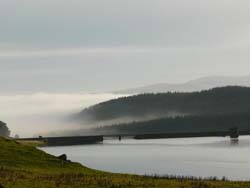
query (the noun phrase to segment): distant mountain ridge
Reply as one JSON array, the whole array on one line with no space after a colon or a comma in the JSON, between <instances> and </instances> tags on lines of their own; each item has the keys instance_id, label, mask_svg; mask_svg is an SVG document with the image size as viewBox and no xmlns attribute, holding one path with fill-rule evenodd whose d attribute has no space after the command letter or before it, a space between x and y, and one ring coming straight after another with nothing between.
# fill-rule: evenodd
<instances>
[{"instance_id":1,"label":"distant mountain ridge","mask_svg":"<svg viewBox=\"0 0 250 188\"><path fill-rule=\"evenodd\" d=\"M154 93L175 92L191 92L205 90L211 89L216 87L233 86L243 86L250 87L250 75L248 76L217 76L205 77L193 80L183 83L176 84L162 83L145 86L136 88L124 89L125 90L116 91L113 93L122 94L133 94L150 93Z\"/></svg>"}]
</instances>

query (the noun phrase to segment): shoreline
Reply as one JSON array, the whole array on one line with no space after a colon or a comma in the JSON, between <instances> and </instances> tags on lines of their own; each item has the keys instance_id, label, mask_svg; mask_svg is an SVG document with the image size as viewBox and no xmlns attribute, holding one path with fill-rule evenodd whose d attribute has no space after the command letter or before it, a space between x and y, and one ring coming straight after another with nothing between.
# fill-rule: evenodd
<instances>
[{"instance_id":1,"label":"shoreline","mask_svg":"<svg viewBox=\"0 0 250 188\"><path fill-rule=\"evenodd\" d=\"M36 145L29 143L21 143L11 140L0 138L0 143L1 147L0 154L0 184L5 188L82 188L86 187L91 188L134 188L178 188L182 187L189 188L223 188L232 187L237 188L250 187L250 182L219 180L215 178L209 179L205 179L190 177L170 176L166 177L154 176L146 176L112 173L91 169L84 166L78 163L66 161L64 161L52 155L46 153L36 148Z\"/></svg>"}]
</instances>

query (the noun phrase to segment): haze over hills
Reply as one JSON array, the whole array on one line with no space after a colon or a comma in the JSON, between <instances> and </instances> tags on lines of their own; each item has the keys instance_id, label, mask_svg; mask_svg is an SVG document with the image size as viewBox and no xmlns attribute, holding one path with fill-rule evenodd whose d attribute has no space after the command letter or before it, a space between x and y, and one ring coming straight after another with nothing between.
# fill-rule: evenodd
<instances>
[{"instance_id":1,"label":"haze over hills","mask_svg":"<svg viewBox=\"0 0 250 188\"><path fill-rule=\"evenodd\" d=\"M107 135L114 134L129 134L133 135L138 134L152 134L171 133L193 132L191 133L198 132L208 132L227 131L231 129L236 127L240 131L250 131L250 113L238 113L234 114L222 114L200 115L184 116L168 117L151 120L145 121L136 121L128 123L123 123L106 126L98 127L100 128L95 128L88 130L88 134L98 134L102 135L109 134Z\"/></svg>"},{"instance_id":2,"label":"haze over hills","mask_svg":"<svg viewBox=\"0 0 250 188\"><path fill-rule=\"evenodd\" d=\"M136 88L124 89L125 90L116 91L113 93L126 94L133 94L148 93L152 93L173 92L189 92L205 90L217 87L230 86L250 86L250 75L246 76L216 76L204 77L186 82L182 83L173 84L167 83L162 83L145 86Z\"/></svg>"},{"instance_id":3,"label":"haze over hills","mask_svg":"<svg viewBox=\"0 0 250 188\"><path fill-rule=\"evenodd\" d=\"M92 124L94 129L89 132L93 132L102 134L105 132L111 133L112 131L117 132L129 133L134 132L145 132L176 131L209 130L217 128L221 130L222 129L229 128L233 126L238 126L245 129L250 129L250 87L230 86L196 92L182 92L150 94L143 94L120 98L103 102L85 109L74 117L81 121L84 128L84 124ZM93 125L99 125L100 129Z\"/></svg>"}]
</instances>

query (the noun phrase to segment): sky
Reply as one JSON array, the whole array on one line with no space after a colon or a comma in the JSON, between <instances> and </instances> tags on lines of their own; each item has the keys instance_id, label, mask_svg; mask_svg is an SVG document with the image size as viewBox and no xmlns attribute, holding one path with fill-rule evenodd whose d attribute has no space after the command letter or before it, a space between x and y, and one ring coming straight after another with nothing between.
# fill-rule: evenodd
<instances>
[{"instance_id":1,"label":"sky","mask_svg":"<svg viewBox=\"0 0 250 188\"><path fill-rule=\"evenodd\" d=\"M60 127L62 118L89 105L116 97L103 93L157 83L178 83L206 76L220 75L227 76L238 76L249 75L250 65L250 0L244 0L107 0L103 1L94 0L0 0L0 119L7 122L13 133L18 133L29 136L41 132L54 130ZM99 93L90 97L88 93ZM45 125L42 130L40 124Z\"/></svg>"},{"instance_id":2,"label":"sky","mask_svg":"<svg viewBox=\"0 0 250 188\"><path fill-rule=\"evenodd\" d=\"M99 92L117 90L162 82L176 83L186 81L205 76L218 75L248 75L250 67L249 61L250 57L249 49L250 41L250 2L246 0L191 0L187 1L179 0L109 0L105 1L93 0L40 0L36 1L30 0L0 0L0 93L55 92Z\"/></svg>"}]
</instances>

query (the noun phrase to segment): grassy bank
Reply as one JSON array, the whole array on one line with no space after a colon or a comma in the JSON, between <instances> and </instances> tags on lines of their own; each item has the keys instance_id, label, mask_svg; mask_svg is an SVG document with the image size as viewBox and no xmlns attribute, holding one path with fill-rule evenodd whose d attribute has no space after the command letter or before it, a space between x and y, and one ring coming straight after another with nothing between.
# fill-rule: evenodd
<instances>
[{"instance_id":1,"label":"grassy bank","mask_svg":"<svg viewBox=\"0 0 250 188\"><path fill-rule=\"evenodd\" d=\"M69 162L64 162L53 156L45 153L35 148L34 144L21 143L14 141L0 138L0 183L6 188L83 188L81 187L96 188L100 187L107 188L133 188L159 188L163 187L176 188L191 188L195 187L199 188L212 187L250 187L250 182L237 182L213 180L204 180L169 177L151 177L131 175L116 174L103 172L87 168L77 163Z\"/></svg>"}]
</instances>

